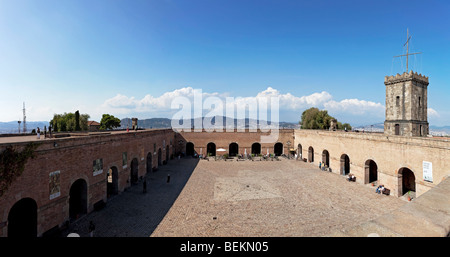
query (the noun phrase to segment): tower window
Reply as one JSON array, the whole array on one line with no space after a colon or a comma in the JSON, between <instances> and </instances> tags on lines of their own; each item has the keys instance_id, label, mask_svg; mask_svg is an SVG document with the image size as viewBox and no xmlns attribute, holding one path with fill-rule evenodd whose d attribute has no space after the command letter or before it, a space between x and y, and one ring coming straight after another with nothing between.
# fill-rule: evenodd
<instances>
[{"instance_id":1,"label":"tower window","mask_svg":"<svg viewBox=\"0 0 450 257\"><path fill-rule=\"evenodd\" d=\"M420 108L421 106L421 97L419 97L419 102L418 103Z\"/></svg>"},{"instance_id":2,"label":"tower window","mask_svg":"<svg viewBox=\"0 0 450 257\"><path fill-rule=\"evenodd\" d=\"M396 106L399 106L400 104L400 96L396 96Z\"/></svg>"}]
</instances>

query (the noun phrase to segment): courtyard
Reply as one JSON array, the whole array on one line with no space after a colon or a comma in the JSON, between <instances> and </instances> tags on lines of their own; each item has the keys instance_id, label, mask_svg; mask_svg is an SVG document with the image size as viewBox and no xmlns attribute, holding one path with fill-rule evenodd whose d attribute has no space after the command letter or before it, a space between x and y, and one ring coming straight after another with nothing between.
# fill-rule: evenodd
<instances>
[{"instance_id":1,"label":"courtyard","mask_svg":"<svg viewBox=\"0 0 450 257\"><path fill-rule=\"evenodd\" d=\"M91 212L73 223L65 233L75 232L83 236L88 236L89 221L93 221L96 226L95 236L112 237L146 236L159 237L220 237L224 236L239 237L255 236L280 237L294 237L327 236L342 230L348 229L369 221L398 208L407 203L400 198L376 194L372 186L347 181L343 176L320 170L313 164L282 158L278 161L267 161L231 160L225 161L201 160L188 157L177 160L172 160L157 171L149 173L135 185L109 200L102 210ZM142 187L143 179L147 179L147 193L143 194ZM170 182L166 180L170 173Z\"/></svg>"},{"instance_id":2,"label":"courtyard","mask_svg":"<svg viewBox=\"0 0 450 257\"><path fill-rule=\"evenodd\" d=\"M184 237L233 236L241 237L253 236L286 237L326 236L337 230L347 229L378 217L405 204L405 201L395 197L376 194L372 186L349 182L342 176L321 170L313 164L280 158L281 161L209 161L201 160L196 167L190 179L170 210L151 236L180 236Z\"/></svg>"}]
</instances>

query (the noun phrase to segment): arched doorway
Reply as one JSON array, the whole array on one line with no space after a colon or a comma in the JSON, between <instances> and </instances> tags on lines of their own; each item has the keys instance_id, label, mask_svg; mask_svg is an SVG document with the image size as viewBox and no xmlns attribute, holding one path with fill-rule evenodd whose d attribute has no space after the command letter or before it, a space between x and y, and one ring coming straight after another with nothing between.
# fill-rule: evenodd
<instances>
[{"instance_id":1,"label":"arched doorway","mask_svg":"<svg viewBox=\"0 0 450 257\"><path fill-rule=\"evenodd\" d=\"M160 147L158 150L158 167L162 165L162 152Z\"/></svg>"},{"instance_id":2,"label":"arched doorway","mask_svg":"<svg viewBox=\"0 0 450 257\"><path fill-rule=\"evenodd\" d=\"M211 142L207 144L207 156L216 156L216 147L215 143Z\"/></svg>"},{"instance_id":3,"label":"arched doorway","mask_svg":"<svg viewBox=\"0 0 450 257\"><path fill-rule=\"evenodd\" d=\"M153 170L152 163L152 158L153 156L151 152L148 152L147 156L146 165L146 172L149 173Z\"/></svg>"},{"instance_id":4,"label":"arched doorway","mask_svg":"<svg viewBox=\"0 0 450 257\"><path fill-rule=\"evenodd\" d=\"M118 171L117 167L114 166L110 168L107 173L107 197L118 194Z\"/></svg>"},{"instance_id":5,"label":"arched doorway","mask_svg":"<svg viewBox=\"0 0 450 257\"><path fill-rule=\"evenodd\" d=\"M135 184L137 184L138 180L138 165L139 167L138 159L136 158L134 158L131 163L130 176L130 181L132 185Z\"/></svg>"},{"instance_id":6,"label":"arched doorway","mask_svg":"<svg viewBox=\"0 0 450 257\"><path fill-rule=\"evenodd\" d=\"M229 147L229 156L232 157L237 155L238 153L238 144L234 142L230 144Z\"/></svg>"},{"instance_id":7,"label":"arched doorway","mask_svg":"<svg viewBox=\"0 0 450 257\"><path fill-rule=\"evenodd\" d=\"M23 198L14 204L9 212L8 217L8 237L37 237L37 205L34 199L28 198Z\"/></svg>"},{"instance_id":8,"label":"arched doorway","mask_svg":"<svg viewBox=\"0 0 450 257\"><path fill-rule=\"evenodd\" d=\"M85 180L83 179L77 179L72 185L70 189L69 198L69 217L72 221L77 219L82 215L87 213L87 184Z\"/></svg>"},{"instance_id":9,"label":"arched doorway","mask_svg":"<svg viewBox=\"0 0 450 257\"><path fill-rule=\"evenodd\" d=\"M167 145L166 148L166 165L168 162L170 153L168 152L170 152L169 147L169 145Z\"/></svg>"},{"instance_id":10,"label":"arched doorway","mask_svg":"<svg viewBox=\"0 0 450 257\"><path fill-rule=\"evenodd\" d=\"M323 150L322 155L322 162L324 166L325 164L328 168L330 164L329 163L329 152L327 150Z\"/></svg>"},{"instance_id":11,"label":"arched doorway","mask_svg":"<svg viewBox=\"0 0 450 257\"><path fill-rule=\"evenodd\" d=\"M302 160L302 145L300 144L298 144L298 149L297 147L298 153L298 159Z\"/></svg>"},{"instance_id":12,"label":"arched doorway","mask_svg":"<svg viewBox=\"0 0 450 257\"><path fill-rule=\"evenodd\" d=\"M308 162L314 162L314 150L312 146L311 145L308 149Z\"/></svg>"},{"instance_id":13,"label":"arched doorway","mask_svg":"<svg viewBox=\"0 0 450 257\"><path fill-rule=\"evenodd\" d=\"M251 149L251 154L258 155L262 154L261 153L261 144L256 142L257 143L253 143Z\"/></svg>"},{"instance_id":14,"label":"arched doorway","mask_svg":"<svg viewBox=\"0 0 450 257\"><path fill-rule=\"evenodd\" d=\"M415 180L415 176L413 172L408 168L404 168L406 167L402 168L401 168L398 173L399 175L399 179L401 179L401 183L399 183L399 192L400 192L399 196L401 196L409 192L410 191L414 192L416 191Z\"/></svg>"},{"instance_id":15,"label":"arched doorway","mask_svg":"<svg viewBox=\"0 0 450 257\"><path fill-rule=\"evenodd\" d=\"M274 147L274 152L275 156L281 156L279 155L283 154L283 144L279 142L275 144Z\"/></svg>"},{"instance_id":16,"label":"arched doorway","mask_svg":"<svg viewBox=\"0 0 450 257\"><path fill-rule=\"evenodd\" d=\"M340 160L340 174L342 175L346 175L350 173L350 160L347 154L342 154Z\"/></svg>"},{"instance_id":17,"label":"arched doorway","mask_svg":"<svg viewBox=\"0 0 450 257\"><path fill-rule=\"evenodd\" d=\"M377 165L375 162L375 161L368 159L365 163L365 184L374 182L378 180L378 174Z\"/></svg>"},{"instance_id":18,"label":"arched doorway","mask_svg":"<svg viewBox=\"0 0 450 257\"><path fill-rule=\"evenodd\" d=\"M188 142L186 145L186 156L193 156L195 152L194 145L192 142Z\"/></svg>"}]
</instances>

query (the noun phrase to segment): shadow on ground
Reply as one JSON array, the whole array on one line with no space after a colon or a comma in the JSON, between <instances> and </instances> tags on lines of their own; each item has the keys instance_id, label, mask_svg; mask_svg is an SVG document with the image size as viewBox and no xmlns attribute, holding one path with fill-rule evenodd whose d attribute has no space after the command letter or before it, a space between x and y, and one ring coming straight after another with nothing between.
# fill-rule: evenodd
<instances>
[{"instance_id":1,"label":"shadow on ground","mask_svg":"<svg viewBox=\"0 0 450 257\"><path fill-rule=\"evenodd\" d=\"M64 237L71 233L76 233L83 237L89 236L89 224L91 220L95 226L94 237L146 237L150 236L170 209L188 181L192 173L199 162L199 158L186 157L179 160L175 159L171 161L166 165L161 166L158 171L147 173L145 177L141 178L138 183L125 189L125 191L113 197L109 198L104 207L100 210L92 212L82 217L70 224L68 228L61 232L61 236ZM147 192L143 194L143 183L145 179L147 182ZM170 175L170 180L168 183L168 175Z\"/></svg>"}]
</instances>

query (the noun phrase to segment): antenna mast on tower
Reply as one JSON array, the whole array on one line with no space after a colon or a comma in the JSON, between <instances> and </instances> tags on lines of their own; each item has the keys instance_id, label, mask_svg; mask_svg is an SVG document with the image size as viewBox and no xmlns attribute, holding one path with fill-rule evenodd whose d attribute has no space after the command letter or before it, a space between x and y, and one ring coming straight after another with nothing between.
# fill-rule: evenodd
<instances>
[{"instance_id":1,"label":"antenna mast on tower","mask_svg":"<svg viewBox=\"0 0 450 257\"><path fill-rule=\"evenodd\" d=\"M25 102L23 102L23 133L26 133L27 130L26 125L26 115Z\"/></svg>"},{"instance_id":2,"label":"antenna mast on tower","mask_svg":"<svg viewBox=\"0 0 450 257\"><path fill-rule=\"evenodd\" d=\"M404 55L393 56L395 57L393 58L406 56L406 72L409 73L409 66L408 68L409 56L412 55L421 54L421 52L415 53L409 53L409 42L411 38L411 36L409 36L409 30L407 27L407 40L404 46L406 46L406 54Z\"/></svg>"}]
</instances>

